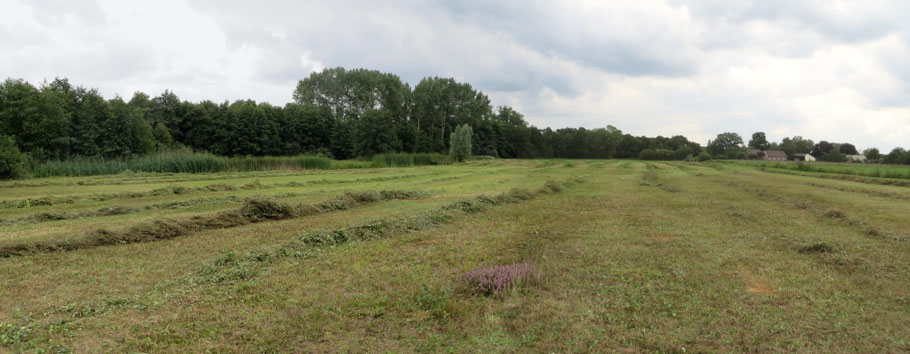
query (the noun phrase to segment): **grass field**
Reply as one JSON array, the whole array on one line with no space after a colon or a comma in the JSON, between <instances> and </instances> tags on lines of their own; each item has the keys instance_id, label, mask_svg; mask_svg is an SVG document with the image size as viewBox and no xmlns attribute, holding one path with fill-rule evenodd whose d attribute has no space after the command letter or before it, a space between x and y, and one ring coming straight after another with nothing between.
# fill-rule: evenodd
<instances>
[{"instance_id":1,"label":"grass field","mask_svg":"<svg viewBox=\"0 0 910 354\"><path fill-rule=\"evenodd\" d=\"M740 164L663 163L634 161L492 160L453 165L374 169L121 175L32 179L0 182L0 351L149 352L322 352L329 351L384 352L498 351L511 352L718 352L737 351L910 352L910 188L874 177L853 180L822 177L833 174L784 174ZM493 290L473 280L488 270L515 281Z\"/></svg>"},{"instance_id":2,"label":"grass field","mask_svg":"<svg viewBox=\"0 0 910 354\"><path fill-rule=\"evenodd\" d=\"M782 161L771 162L761 161L741 161L725 161L728 163L733 163L759 167L767 169L795 171L836 174L886 178L891 179L910 179L910 167L899 165L884 165L874 164L846 163L806 162Z\"/></svg>"}]
</instances>

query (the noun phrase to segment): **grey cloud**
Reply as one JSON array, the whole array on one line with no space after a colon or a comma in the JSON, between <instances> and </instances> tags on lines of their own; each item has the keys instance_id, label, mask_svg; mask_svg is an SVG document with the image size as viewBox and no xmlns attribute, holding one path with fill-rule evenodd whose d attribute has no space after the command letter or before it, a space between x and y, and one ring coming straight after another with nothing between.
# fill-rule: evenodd
<instances>
[{"instance_id":1,"label":"grey cloud","mask_svg":"<svg viewBox=\"0 0 910 354\"><path fill-rule=\"evenodd\" d=\"M695 65L696 57L684 34L668 25L656 23L661 29L655 31L646 11L632 15L643 23L633 25L628 34L615 31L601 31L593 15L574 11L560 2L525 2L441 1L442 5L460 20L510 37L521 43L546 54L560 57L609 72L635 76L649 75L668 76L683 76L693 74L696 70ZM557 15L559 7L569 15ZM611 21L608 17L601 21Z\"/></svg>"},{"instance_id":2,"label":"grey cloud","mask_svg":"<svg viewBox=\"0 0 910 354\"><path fill-rule=\"evenodd\" d=\"M37 0L33 1L25 1L21 3L31 6L34 10L35 18L39 21L49 25L58 25L70 22L77 22L83 25L98 26L103 25L107 22L107 18L104 12L95 0Z\"/></svg>"},{"instance_id":3,"label":"grey cloud","mask_svg":"<svg viewBox=\"0 0 910 354\"><path fill-rule=\"evenodd\" d=\"M296 80L307 75L295 67L301 53L306 53L329 66L364 67L396 73L413 85L426 76L457 76L485 90L513 91L548 87L568 95L577 94L577 88L558 73L543 67L533 67L505 48L516 47L512 39L488 34L486 29L453 21L443 11L427 6L402 2L368 3L358 7L342 1L330 7L311 8L295 4L284 6L266 3L263 7L282 8L275 16L282 17L289 13L300 14L291 22L276 21L268 15L249 8L247 4L197 1L192 4L205 11L216 13L230 45L246 44L264 48L278 47L274 55L293 55L293 59L280 59L283 64L269 63L269 78L276 80ZM276 24L276 30L284 33L285 39L275 37L263 28ZM287 70L272 70L276 65Z\"/></svg>"},{"instance_id":4,"label":"grey cloud","mask_svg":"<svg viewBox=\"0 0 910 354\"><path fill-rule=\"evenodd\" d=\"M304 66L301 57L306 51L287 40L279 37L262 27L245 24L235 20L222 19L219 23L225 34L227 48L234 50L244 47L249 47L258 49L262 56L257 63L257 68L261 78L274 83L286 83L295 81L308 75L313 68Z\"/></svg>"},{"instance_id":5,"label":"grey cloud","mask_svg":"<svg viewBox=\"0 0 910 354\"><path fill-rule=\"evenodd\" d=\"M825 0L774 0L738 1L716 0L563 1L423 1L415 0L310 2L222 0L178 0L138 10L121 2L41 0L21 3L33 9L30 19L4 18L3 7L14 3L0 3L0 74L31 79L66 75L74 82L128 94L137 89L153 91L168 88L192 98L233 99L250 97L278 104L288 101L295 82L322 66L361 67L395 73L413 85L426 76L454 77L490 94L494 105L516 105L534 125L555 127L616 125L628 133L711 137L722 131L737 131L743 134L785 126L806 137L840 139L822 134L856 135L855 144L875 143L876 134L815 119L843 110L874 115L881 123L880 131L898 132L893 139L908 139L904 114L910 107L910 44L910 21L903 20L910 3L900 0L833 3ZM842 94L859 102L811 102ZM904 46L875 44L897 34ZM797 70L819 64L820 69L803 76ZM836 47L852 59L837 58L829 49ZM881 118L889 109L897 112L893 118ZM860 60L865 53L874 60Z\"/></svg>"},{"instance_id":6,"label":"grey cloud","mask_svg":"<svg viewBox=\"0 0 910 354\"><path fill-rule=\"evenodd\" d=\"M742 30L747 26L756 22L764 22L792 33L796 40L787 39L783 46L790 46L774 54L797 56L809 55L816 48L834 43L857 42L877 39L901 30L902 16L910 11L910 6L906 1L876 0L846 3L859 9L844 8L826 0L792 1L788 0L736 1L710 0L669 0L672 5L686 8L698 21L705 24L709 30L705 32L704 44L711 48L735 48L758 44Z\"/></svg>"}]
</instances>

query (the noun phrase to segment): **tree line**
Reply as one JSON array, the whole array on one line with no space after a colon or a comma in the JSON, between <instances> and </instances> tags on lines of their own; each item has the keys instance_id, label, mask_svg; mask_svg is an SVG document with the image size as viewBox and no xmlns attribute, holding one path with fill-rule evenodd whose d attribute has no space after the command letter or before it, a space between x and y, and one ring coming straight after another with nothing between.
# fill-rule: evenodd
<instances>
[{"instance_id":1,"label":"tree line","mask_svg":"<svg viewBox=\"0 0 910 354\"><path fill-rule=\"evenodd\" d=\"M756 154L749 154L748 149L766 151L770 150L783 151L791 161L799 154L808 154L820 161L833 162L845 162L849 161L848 155L861 155L855 145L846 142L842 143L831 142L823 140L816 143L810 139L806 139L801 136L785 137L779 142L768 142L765 132L755 132L746 145L741 136L732 132L726 132L717 135L715 139L709 141L706 148L709 153L716 158L739 159L753 159L763 157ZM891 164L905 164L910 165L910 151L900 147L893 148L889 153L885 154L875 147L863 150L862 154L868 160L864 162Z\"/></svg>"},{"instance_id":2,"label":"tree line","mask_svg":"<svg viewBox=\"0 0 910 354\"><path fill-rule=\"evenodd\" d=\"M493 107L488 95L452 78L426 77L413 87L396 75L373 70L336 67L313 73L299 81L293 93L293 101L282 107L250 100L188 102L167 90L155 98L138 91L128 100L118 97L106 99L96 90L74 85L63 77L36 86L21 79L7 79L0 86L0 175L19 158L33 161L64 160L79 157L102 158L123 158L182 148L204 151L223 156L284 156L306 154L342 159L349 159L385 153L449 153L456 126L471 127L469 154L506 158L636 158L652 160L679 160L689 158L746 158L742 137L734 133L721 133L705 147L680 135L669 137L631 136L612 126L593 129L579 128L541 129L529 124L521 113L508 106ZM793 137L778 143L757 142L756 146L785 150L787 154L808 153L822 157L851 146L847 144L832 144ZM882 162L909 163L910 155L900 148L881 158Z\"/></svg>"},{"instance_id":3,"label":"tree line","mask_svg":"<svg viewBox=\"0 0 910 354\"><path fill-rule=\"evenodd\" d=\"M155 98L138 91L128 100L118 97L104 99L96 89L73 86L67 79L58 79L35 86L23 80L6 79L0 86L0 135L12 140L16 148L37 161L69 159L75 157L121 158L181 147L227 156L253 156L314 154L340 159L348 159L390 152L449 153L451 135L457 126L466 125L473 128L471 154L510 158L560 157L571 158L608 158L613 156L622 138L622 132L613 127L590 129L581 128L539 129L527 123L522 114L507 106L493 107L488 97L468 84L450 78L426 77L412 88L396 75L363 69L348 70L338 67L315 72L299 82L293 93L294 102L281 107L249 100L216 103L212 101L190 102L179 99L175 93L166 91Z\"/></svg>"}]
</instances>

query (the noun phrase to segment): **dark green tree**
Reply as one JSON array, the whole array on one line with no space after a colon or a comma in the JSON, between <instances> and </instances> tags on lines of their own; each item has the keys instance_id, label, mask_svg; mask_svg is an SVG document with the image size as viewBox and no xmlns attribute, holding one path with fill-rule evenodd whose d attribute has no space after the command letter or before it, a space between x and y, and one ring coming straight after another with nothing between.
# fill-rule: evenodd
<instances>
[{"instance_id":1,"label":"dark green tree","mask_svg":"<svg viewBox=\"0 0 910 354\"><path fill-rule=\"evenodd\" d=\"M820 159L822 155L826 154L830 151L835 149L834 145L827 141L822 140L818 143L814 145L810 153L814 158Z\"/></svg>"},{"instance_id":2,"label":"dark green tree","mask_svg":"<svg viewBox=\"0 0 910 354\"><path fill-rule=\"evenodd\" d=\"M147 108L142 111L147 121L154 126L160 123L168 129L168 133L176 139L183 140L182 131L182 117L186 114L185 110L189 107L184 107L176 94L166 89L161 95L157 96L149 101Z\"/></svg>"},{"instance_id":3,"label":"dark green tree","mask_svg":"<svg viewBox=\"0 0 910 354\"><path fill-rule=\"evenodd\" d=\"M110 115L109 106L102 96L94 89L89 90L80 87L76 89L76 97L77 105L72 113L71 120L71 154L74 156L97 156L102 154L104 142L101 139L102 124L109 119Z\"/></svg>"},{"instance_id":4,"label":"dark green tree","mask_svg":"<svg viewBox=\"0 0 910 354\"><path fill-rule=\"evenodd\" d=\"M423 78L414 88L413 97L412 125L417 132L416 152L436 152L443 153L448 150L448 138L456 126L464 124L477 125L479 121L489 118L492 114L492 109L489 98L482 93L474 90L470 84L457 82L453 78Z\"/></svg>"},{"instance_id":5,"label":"dark green tree","mask_svg":"<svg viewBox=\"0 0 910 354\"><path fill-rule=\"evenodd\" d=\"M737 158L740 153L745 154L742 150L743 140L737 133L730 132L726 132L717 135L716 139L708 142L707 150L713 157Z\"/></svg>"},{"instance_id":6,"label":"dark green tree","mask_svg":"<svg viewBox=\"0 0 910 354\"><path fill-rule=\"evenodd\" d=\"M843 153L836 149L832 149L827 152L821 155L818 159L819 161L834 162L845 162L848 160L847 155Z\"/></svg>"},{"instance_id":7,"label":"dark green tree","mask_svg":"<svg viewBox=\"0 0 910 354\"><path fill-rule=\"evenodd\" d=\"M0 179L10 179L20 177L23 172L22 156L20 151L17 146L13 137L9 136L0 135Z\"/></svg>"},{"instance_id":8,"label":"dark green tree","mask_svg":"<svg viewBox=\"0 0 910 354\"><path fill-rule=\"evenodd\" d=\"M353 143L353 122L339 121L334 123L331 129L330 144L330 152L335 159L350 159L356 157L354 144Z\"/></svg>"},{"instance_id":9,"label":"dark green tree","mask_svg":"<svg viewBox=\"0 0 910 354\"><path fill-rule=\"evenodd\" d=\"M859 154L859 153L854 145L849 143L842 143L838 148L839 152L840 152L846 155L855 155Z\"/></svg>"},{"instance_id":10,"label":"dark green tree","mask_svg":"<svg viewBox=\"0 0 910 354\"><path fill-rule=\"evenodd\" d=\"M330 143L330 132L329 127L333 118L325 110L321 110L313 104L300 105L295 103L289 103L284 108L284 117L281 123L281 139L287 147L287 154L305 153L310 154L327 154Z\"/></svg>"},{"instance_id":11,"label":"dark green tree","mask_svg":"<svg viewBox=\"0 0 910 354\"><path fill-rule=\"evenodd\" d=\"M752 135L752 137L747 144L750 148L762 150L767 150L770 148L770 144L767 140L764 132L757 132Z\"/></svg>"},{"instance_id":12,"label":"dark green tree","mask_svg":"<svg viewBox=\"0 0 910 354\"><path fill-rule=\"evenodd\" d=\"M780 144L779 148L787 154L788 158L792 159L796 154L800 153L804 154L808 153L813 149L814 143L812 140L806 139L800 136L795 136L791 138L787 137L783 138Z\"/></svg>"},{"instance_id":13,"label":"dark green tree","mask_svg":"<svg viewBox=\"0 0 910 354\"><path fill-rule=\"evenodd\" d=\"M122 157L145 154L153 152L155 148L155 141L152 128L144 118L140 109L131 107L120 98L116 97L108 102L111 112L107 120L102 124L101 139L103 145L101 153L107 157Z\"/></svg>"},{"instance_id":14,"label":"dark green tree","mask_svg":"<svg viewBox=\"0 0 910 354\"><path fill-rule=\"evenodd\" d=\"M604 159L613 157L617 149L623 138L622 132L618 129L612 126L608 126L607 128L599 128L590 130L585 138L585 144L587 147L587 158L599 158Z\"/></svg>"},{"instance_id":15,"label":"dark green tree","mask_svg":"<svg viewBox=\"0 0 910 354\"><path fill-rule=\"evenodd\" d=\"M889 164L910 164L910 152L900 147L896 147L884 157L883 162Z\"/></svg>"},{"instance_id":16,"label":"dark green tree","mask_svg":"<svg viewBox=\"0 0 910 354\"><path fill-rule=\"evenodd\" d=\"M401 151L401 143L398 138L395 122L391 117L391 112L384 110L369 110L364 112L355 126L355 151L357 156L369 157L376 154Z\"/></svg>"},{"instance_id":17,"label":"dark green tree","mask_svg":"<svg viewBox=\"0 0 910 354\"><path fill-rule=\"evenodd\" d=\"M157 122L153 130L153 135L155 142L155 151L161 151L172 146L173 142L173 139L168 129L161 122Z\"/></svg>"},{"instance_id":18,"label":"dark green tree","mask_svg":"<svg viewBox=\"0 0 910 354\"><path fill-rule=\"evenodd\" d=\"M867 159L871 162L877 162L882 159L882 155L879 150L880 149L874 148L868 148L863 152Z\"/></svg>"}]
</instances>

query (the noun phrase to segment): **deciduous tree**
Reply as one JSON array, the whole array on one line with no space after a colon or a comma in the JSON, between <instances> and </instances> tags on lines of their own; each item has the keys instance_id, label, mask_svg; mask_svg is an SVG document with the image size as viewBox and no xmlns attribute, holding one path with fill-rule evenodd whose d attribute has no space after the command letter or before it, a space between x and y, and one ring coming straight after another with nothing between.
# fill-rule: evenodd
<instances>
[{"instance_id":1,"label":"deciduous tree","mask_svg":"<svg viewBox=\"0 0 910 354\"><path fill-rule=\"evenodd\" d=\"M470 126L466 124L462 124L456 128L454 133L450 136L450 156L457 161L461 162L471 155L472 144L471 140L472 136L472 130Z\"/></svg>"},{"instance_id":2,"label":"deciduous tree","mask_svg":"<svg viewBox=\"0 0 910 354\"><path fill-rule=\"evenodd\" d=\"M765 132L757 132L752 135L752 137L747 144L750 148L762 150L768 150L770 147L770 145L766 138Z\"/></svg>"}]
</instances>

